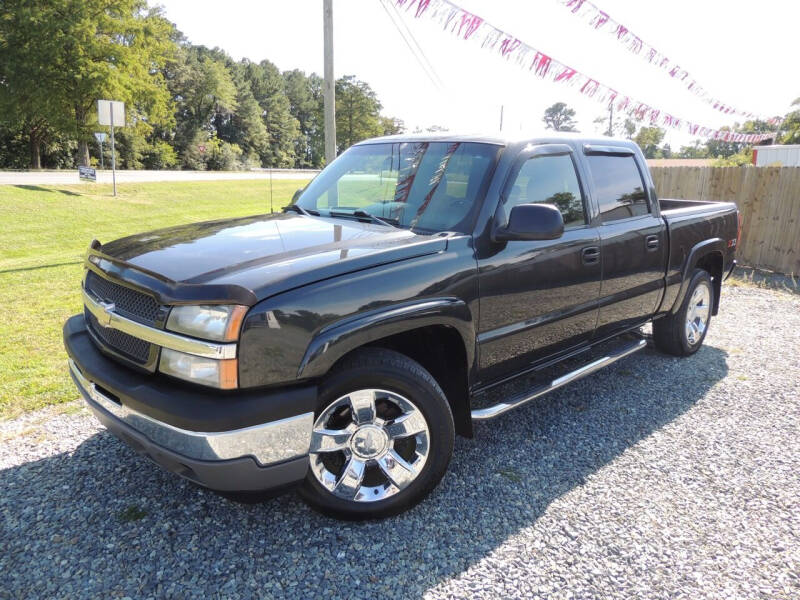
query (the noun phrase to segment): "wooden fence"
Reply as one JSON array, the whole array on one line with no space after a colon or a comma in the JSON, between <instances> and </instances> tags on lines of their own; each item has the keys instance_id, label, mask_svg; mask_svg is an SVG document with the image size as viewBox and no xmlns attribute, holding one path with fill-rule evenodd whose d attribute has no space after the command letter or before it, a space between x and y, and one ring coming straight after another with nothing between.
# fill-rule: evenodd
<instances>
[{"instance_id":1,"label":"wooden fence","mask_svg":"<svg viewBox=\"0 0 800 600\"><path fill-rule=\"evenodd\" d=\"M658 196L664 198L693 199L735 202L743 217L742 239L737 252L737 260L742 264L795 275L800 273L800 167L657 167L651 169Z\"/></svg>"}]
</instances>

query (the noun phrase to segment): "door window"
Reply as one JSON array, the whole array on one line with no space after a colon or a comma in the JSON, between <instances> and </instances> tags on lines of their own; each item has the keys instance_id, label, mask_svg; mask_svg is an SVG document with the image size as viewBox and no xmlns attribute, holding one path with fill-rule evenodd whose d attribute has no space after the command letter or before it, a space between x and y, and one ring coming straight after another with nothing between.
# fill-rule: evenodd
<instances>
[{"instance_id":1,"label":"door window","mask_svg":"<svg viewBox=\"0 0 800 600\"><path fill-rule=\"evenodd\" d=\"M574 165L570 156L565 154L536 156L526 161L522 166L512 186L506 205L507 213L516 205L528 203L545 203L555 205L561 212L564 222L565 228L583 226L586 222L583 199Z\"/></svg>"},{"instance_id":2,"label":"door window","mask_svg":"<svg viewBox=\"0 0 800 600\"><path fill-rule=\"evenodd\" d=\"M642 178L633 156L589 155L587 160L593 181L602 221L606 223L648 214L649 210L645 188Z\"/></svg>"}]
</instances>

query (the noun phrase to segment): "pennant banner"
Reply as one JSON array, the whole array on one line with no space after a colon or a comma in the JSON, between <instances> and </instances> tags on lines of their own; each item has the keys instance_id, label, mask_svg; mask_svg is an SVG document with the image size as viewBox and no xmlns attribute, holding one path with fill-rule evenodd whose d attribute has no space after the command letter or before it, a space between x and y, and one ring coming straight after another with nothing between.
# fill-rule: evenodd
<instances>
[{"instance_id":1,"label":"pennant banner","mask_svg":"<svg viewBox=\"0 0 800 600\"><path fill-rule=\"evenodd\" d=\"M680 66L634 33L624 25L615 20L588 0L556 0L567 8L571 13L582 19L593 29L610 33L614 38L631 52L661 70L672 79L679 82L689 91L715 109L725 114L733 114L740 115L748 119L761 119L774 125L780 122L779 118L762 118L752 112L741 110L723 102L709 94L688 71Z\"/></svg>"},{"instance_id":2,"label":"pennant banner","mask_svg":"<svg viewBox=\"0 0 800 600\"><path fill-rule=\"evenodd\" d=\"M655 125L685 130L695 136L726 141L752 144L774 137L774 133L762 134L745 134L711 128L680 118L628 96L564 64L488 23L482 18L465 10L446 0L395 0L396 5L413 18L430 20L446 32L460 39L480 45L482 49L495 54L537 77L571 87L583 95L592 98L627 114L635 120Z\"/></svg>"}]
</instances>

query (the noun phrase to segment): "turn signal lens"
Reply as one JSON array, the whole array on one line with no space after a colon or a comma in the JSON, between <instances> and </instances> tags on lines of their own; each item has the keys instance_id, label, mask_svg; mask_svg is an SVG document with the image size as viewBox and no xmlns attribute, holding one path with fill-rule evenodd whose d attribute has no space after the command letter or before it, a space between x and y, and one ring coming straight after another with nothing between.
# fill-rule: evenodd
<instances>
[{"instance_id":1,"label":"turn signal lens","mask_svg":"<svg viewBox=\"0 0 800 600\"><path fill-rule=\"evenodd\" d=\"M162 347L159 368L161 372L184 380L203 385L211 386L220 389L236 389L238 385L238 359L231 359L219 360L196 356Z\"/></svg>"}]
</instances>

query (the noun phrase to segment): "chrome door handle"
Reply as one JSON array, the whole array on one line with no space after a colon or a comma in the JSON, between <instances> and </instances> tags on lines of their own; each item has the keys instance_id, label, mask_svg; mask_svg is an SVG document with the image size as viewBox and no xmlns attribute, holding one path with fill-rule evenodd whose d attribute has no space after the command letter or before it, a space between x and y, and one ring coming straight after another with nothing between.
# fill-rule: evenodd
<instances>
[{"instance_id":1,"label":"chrome door handle","mask_svg":"<svg viewBox=\"0 0 800 600\"><path fill-rule=\"evenodd\" d=\"M583 265L591 265L599 263L600 248L596 246L590 246L582 249L581 253Z\"/></svg>"}]
</instances>

